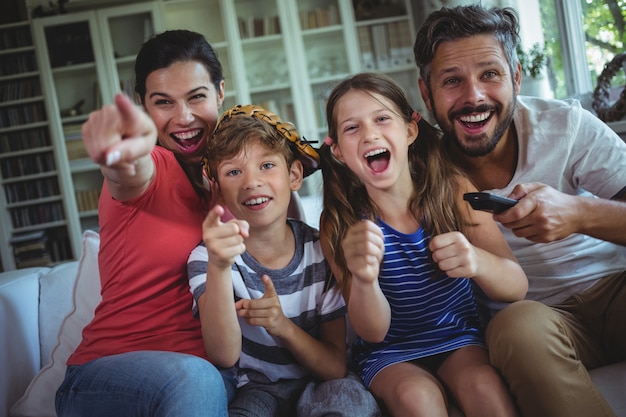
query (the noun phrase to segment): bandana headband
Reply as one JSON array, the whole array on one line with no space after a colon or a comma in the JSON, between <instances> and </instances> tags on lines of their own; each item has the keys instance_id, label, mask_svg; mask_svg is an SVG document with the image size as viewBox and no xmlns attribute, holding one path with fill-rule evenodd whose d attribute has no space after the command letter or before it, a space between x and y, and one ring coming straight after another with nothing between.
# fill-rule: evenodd
<instances>
[{"instance_id":1,"label":"bandana headband","mask_svg":"<svg viewBox=\"0 0 626 417\"><path fill-rule=\"evenodd\" d=\"M289 122L285 122L277 115L257 105L236 105L223 113L216 126L215 130L219 129L222 124L227 123L231 120L238 117L251 117L267 123L275 128L279 134L289 141L297 159L301 161L303 165L305 178L319 168L320 157L316 149L312 147L306 139L300 135L295 126ZM208 159L204 156L203 163L205 174L210 178L209 172Z\"/></svg>"}]
</instances>

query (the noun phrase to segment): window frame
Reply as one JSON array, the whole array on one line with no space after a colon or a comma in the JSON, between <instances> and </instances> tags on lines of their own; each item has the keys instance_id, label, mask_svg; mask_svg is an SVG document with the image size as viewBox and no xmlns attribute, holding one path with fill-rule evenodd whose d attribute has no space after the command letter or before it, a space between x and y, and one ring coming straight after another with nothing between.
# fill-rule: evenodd
<instances>
[{"instance_id":1,"label":"window frame","mask_svg":"<svg viewBox=\"0 0 626 417\"><path fill-rule=\"evenodd\" d=\"M577 96L592 92L594 90L589 73L589 67L586 54L586 41L582 18L582 9L580 1L562 0L554 0L554 2L561 48L566 91L568 96Z\"/></svg>"}]
</instances>

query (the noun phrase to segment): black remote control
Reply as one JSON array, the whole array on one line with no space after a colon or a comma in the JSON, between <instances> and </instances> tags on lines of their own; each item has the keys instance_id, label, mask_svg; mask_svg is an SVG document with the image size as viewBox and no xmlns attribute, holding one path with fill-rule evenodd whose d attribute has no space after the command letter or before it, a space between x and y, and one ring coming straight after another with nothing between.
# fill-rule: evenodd
<instances>
[{"instance_id":1,"label":"black remote control","mask_svg":"<svg viewBox=\"0 0 626 417\"><path fill-rule=\"evenodd\" d=\"M490 212L497 214L502 212L515 205L518 201L513 199L483 192L474 192L470 193L465 193L463 198L470 203L473 209Z\"/></svg>"}]
</instances>

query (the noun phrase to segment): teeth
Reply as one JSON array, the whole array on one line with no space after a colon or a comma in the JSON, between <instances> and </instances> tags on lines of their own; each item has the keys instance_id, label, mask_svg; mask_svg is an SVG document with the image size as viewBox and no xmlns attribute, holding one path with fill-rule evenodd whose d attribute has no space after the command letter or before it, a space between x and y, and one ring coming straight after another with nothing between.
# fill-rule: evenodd
<instances>
[{"instance_id":1,"label":"teeth","mask_svg":"<svg viewBox=\"0 0 626 417\"><path fill-rule=\"evenodd\" d=\"M267 197L260 197L258 198L252 199L245 202L244 205L249 206L251 206L261 204L267 201L269 201L269 198Z\"/></svg>"},{"instance_id":2,"label":"teeth","mask_svg":"<svg viewBox=\"0 0 626 417\"><path fill-rule=\"evenodd\" d=\"M191 139L198 135L200 133L200 129L195 129L195 130L179 133L173 134L177 139L182 140L186 140Z\"/></svg>"},{"instance_id":3,"label":"teeth","mask_svg":"<svg viewBox=\"0 0 626 417\"><path fill-rule=\"evenodd\" d=\"M374 156L387 152L387 150L382 148L367 152L369 153L365 154L365 158L373 157Z\"/></svg>"},{"instance_id":4,"label":"teeth","mask_svg":"<svg viewBox=\"0 0 626 417\"><path fill-rule=\"evenodd\" d=\"M490 116L490 112L480 114L476 115L464 116L460 117L460 120L463 122L475 123L484 121L485 120Z\"/></svg>"}]
</instances>

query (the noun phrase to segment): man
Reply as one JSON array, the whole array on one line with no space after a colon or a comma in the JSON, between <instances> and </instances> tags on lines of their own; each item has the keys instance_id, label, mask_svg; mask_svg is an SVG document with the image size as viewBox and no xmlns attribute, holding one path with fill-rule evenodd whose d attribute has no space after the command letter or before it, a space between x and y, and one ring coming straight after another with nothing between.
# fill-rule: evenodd
<instances>
[{"instance_id":1,"label":"man","mask_svg":"<svg viewBox=\"0 0 626 417\"><path fill-rule=\"evenodd\" d=\"M422 96L444 133L444 142L452 160L463 168L479 189L520 200L515 207L494 216L530 280L527 300L508 305L493 317L486 331L492 364L502 371L524 417L616 416L591 380L587 370L626 359L626 145L614 132L575 101L560 101L518 96L521 80L521 68L514 50L520 38L516 12L509 8L486 9L478 5L442 9L431 14L417 33L414 52L420 75L419 85ZM505 307L487 303L494 310Z\"/></svg>"}]
</instances>

